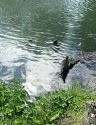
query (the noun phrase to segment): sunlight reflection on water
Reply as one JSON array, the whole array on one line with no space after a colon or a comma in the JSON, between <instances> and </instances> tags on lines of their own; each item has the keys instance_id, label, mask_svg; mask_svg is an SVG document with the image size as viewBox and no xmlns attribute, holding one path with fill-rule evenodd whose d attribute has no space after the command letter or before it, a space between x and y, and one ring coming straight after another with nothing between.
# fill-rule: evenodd
<instances>
[{"instance_id":1,"label":"sunlight reflection on water","mask_svg":"<svg viewBox=\"0 0 96 125\"><path fill-rule=\"evenodd\" d=\"M66 87L67 85L63 83L62 79L60 77L61 62L65 57L67 55L73 56L82 51L92 51L96 50L94 45L96 44L95 40L96 34L96 29L94 29L95 23L96 20L94 16L95 10L95 3L94 6L92 0L56 0L58 1L52 0L46 1L40 0L34 1L30 0L22 1L14 0L16 1L12 1L0 0L0 11L0 78L5 80L9 80L13 78L14 73L17 77L22 78L22 82L25 84L25 88L30 94L37 95L45 91L49 91L56 88L56 87L61 86ZM61 46L55 47L53 45L53 39L57 39L60 45ZM91 26L88 28L89 24Z\"/></svg>"}]
</instances>

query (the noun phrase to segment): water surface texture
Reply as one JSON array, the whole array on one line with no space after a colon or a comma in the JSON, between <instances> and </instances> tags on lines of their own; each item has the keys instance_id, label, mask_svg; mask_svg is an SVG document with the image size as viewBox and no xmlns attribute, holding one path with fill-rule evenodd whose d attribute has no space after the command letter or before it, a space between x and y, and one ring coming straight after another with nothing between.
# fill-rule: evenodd
<instances>
[{"instance_id":1,"label":"water surface texture","mask_svg":"<svg viewBox=\"0 0 96 125\"><path fill-rule=\"evenodd\" d=\"M7 80L11 80L14 74L18 77L22 78L22 82L25 83L25 87L29 94L36 95L45 91L49 91L55 88L59 85L63 85L62 79L59 76L60 69L62 60L64 59L66 55L74 56L81 51L96 51L96 0L0 0L0 78ZM59 47L54 47L53 42L56 38L59 43Z\"/></svg>"}]
</instances>

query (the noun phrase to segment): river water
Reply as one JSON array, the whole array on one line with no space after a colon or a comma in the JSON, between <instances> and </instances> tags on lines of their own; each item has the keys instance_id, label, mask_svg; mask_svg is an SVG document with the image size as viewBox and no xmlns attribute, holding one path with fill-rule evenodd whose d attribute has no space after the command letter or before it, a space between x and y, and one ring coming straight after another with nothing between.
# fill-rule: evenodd
<instances>
[{"instance_id":1,"label":"river water","mask_svg":"<svg viewBox=\"0 0 96 125\"><path fill-rule=\"evenodd\" d=\"M9 81L15 76L21 78L21 81L25 84L25 88L29 93L31 95L37 95L43 92L52 90L58 87L58 86L62 86L66 87L67 85L63 83L63 82L59 75L60 73L61 64L66 55L73 56L77 54L81 51L96 51L96 0L0 0L0 78ZM58 40L59 46L57 47L53 45L53 40Z\"/></svg>"}]
</instances>

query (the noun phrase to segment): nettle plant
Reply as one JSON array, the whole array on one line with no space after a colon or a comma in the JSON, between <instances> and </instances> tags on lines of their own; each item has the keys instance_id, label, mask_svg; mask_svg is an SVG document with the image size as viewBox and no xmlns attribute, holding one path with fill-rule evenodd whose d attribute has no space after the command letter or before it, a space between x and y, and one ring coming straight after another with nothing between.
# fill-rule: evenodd
<instances>
[{"instance_id":1,"label":"nettle plant","mask_svg":"<svg viewBox=\"0 0 96 125\"><path fill-rule=\"evenodd\" d=\"M29 96L27 92L25 91L24 87L18 78L14 78L10 83L5 83L4 81L0 80L0 124L3 125L60 125L63 118L69 115L68 112L70 111L72 115L72 111L73 112L77 113L82 114L84 110L86 101L91 100L96 100L96 96L93 93L93 91L86 91L86 88L83 88L79 85L75 83L76 84L74 84L66 90L59 89L53 92L50 92L41 96L35 97L35 101L33 102L27 101L29 100ZM65 124L67 125L67 123Z\"/></svg>"},{"instance_id":2,"label":"nettle plant","mask_svg":"<svg viewBox=\"0 0 96 125\"><path fill-rule=\"evenodd\" d=\"M8 123L8 125L12 124L13 121L13 124L19 124L21 118L21 122L23 119L23 111L25 110L26 106L27 105L25 105L28 99L28 95L26 91L24 90L24 86L21 84L19 79L16 78L9 83L11 84L6 84L4 81L0 80L0 122L5 125L7 125Z\"/></svg>"}]
</instances>

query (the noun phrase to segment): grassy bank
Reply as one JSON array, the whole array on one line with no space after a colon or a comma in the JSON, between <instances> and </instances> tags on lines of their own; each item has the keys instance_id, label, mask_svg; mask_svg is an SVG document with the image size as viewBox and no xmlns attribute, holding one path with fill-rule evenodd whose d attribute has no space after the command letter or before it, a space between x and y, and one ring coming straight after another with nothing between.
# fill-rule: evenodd
<instances>
[{"instance_id":1,"label":"grassy bank","mask_svg":"<svg viewBox=\"0 0 96 125\"><path fill-rule=\"evenodd\" d=\"M90 91L87 91L86 88L82 88L78 85L75 83L70 87L66 90L60 90L62 89L57 90L54 92L50 92L42 96L38 97L36 97L36 101L33 103L28 101L29 97L27 93L24 89L24 88L18 79L14 79L11 83L6 85L6 83L5 82L1 80L0 83L0 125L69 125L69 123L70 121L72 125L80 125L82 119L82 115L84 111L85 107L86 101L91 100L96 100L96 96L93 93L94 90Z\"/></svg>"}]
</instances>

